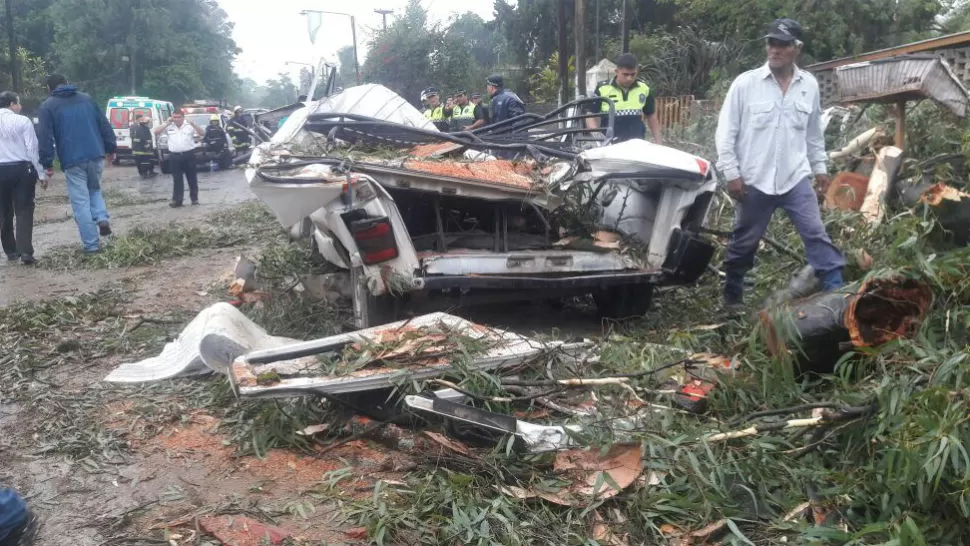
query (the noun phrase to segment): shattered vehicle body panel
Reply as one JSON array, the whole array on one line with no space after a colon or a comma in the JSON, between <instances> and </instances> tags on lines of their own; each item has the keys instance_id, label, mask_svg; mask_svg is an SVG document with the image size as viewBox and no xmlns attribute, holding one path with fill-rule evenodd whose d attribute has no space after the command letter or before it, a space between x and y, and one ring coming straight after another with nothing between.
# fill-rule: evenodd
<instances>
[{"instance_id":1,"label":"shattered vehicle body panel","mask_svg":"<svg viewBox=\"0 0 970 546\"><path fill-rule=\"evenodd\" d=\"M599 293L602 301L624 298L625 287L640 286L631 315L644 313L654 284L693 283L704 271L714 249L700 234L716 187L709 162L690 154L641 140L603 145L603 138L588 138L592 131L612 135L612 122L601 129L584 129L585 114L568 117L583 104L571 104L545 116L530 114L470 132L440 133L421 114L397 95L377 84L355 87L294 112L271 142L254 151L247 174L253 192L271 208L285 227L298 226L326 260L351 273L356 324L362 328L395 319L391 310L406 300L447 297L468 303L475 294L485 298L525 296L519 299L570 294ZM595 239L598 232L609 233L608 241Z\"/></svg>"},{"instance_id":2,"label":"shattered vehicle body panel","mask_svg":"<svg viewBox=\"0 0 970 546\"><path fill-rule=\"evenodd\" d=\"M566 351L573 347L560 343L543 343L506 331L483 326L445 313L433 313L410 320L310 341L297 343L270 350L253 351L236 359L230 371L233 386L240 396L260 398L300 395L331 395L359 392L391 387L406 381L431 378L453 372L453 351L471 348L472 355L466 364L470 369L490 370L519 365L553 350ZM470 345L463 346L454 341L464 337Z\"/></svg>"}]
</instances>

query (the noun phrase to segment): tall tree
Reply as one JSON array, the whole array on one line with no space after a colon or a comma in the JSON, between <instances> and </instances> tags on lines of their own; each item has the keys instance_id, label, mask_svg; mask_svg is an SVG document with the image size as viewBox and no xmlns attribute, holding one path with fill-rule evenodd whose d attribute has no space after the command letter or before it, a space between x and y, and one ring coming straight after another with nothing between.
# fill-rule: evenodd
<instances>
[{"instance_id":1,"label":"tall tree","mask_svg":"<svg viewBox=\"0 0 970 546\"><path fill-rule=\"evenodd\" d=\"M422 89L436 84L432 67L432 56L438 51L442 33L435 27L429 27L427 11L423 8L419 0L410 0L403 14L389 25L387 31L379 34L373 39L363 70L365 80L382 84L400 94L408 100L416 103L420 95Z\"/></svg>"},{"instance_id":2,"label":"tall tree","mask_svg":"<svg viewBox=\"0 0 970 546\"><path fill-rule=\"evenodd\" d=\"M232 71L231 63L238 51L231 37L232 25L215 0L57 0L50 10L55 22L53 68L62 72L100 98L129 91L134 82L135 91L180 103L193 98L224 98L238 82Z\"/></svg>"}]
</instances>

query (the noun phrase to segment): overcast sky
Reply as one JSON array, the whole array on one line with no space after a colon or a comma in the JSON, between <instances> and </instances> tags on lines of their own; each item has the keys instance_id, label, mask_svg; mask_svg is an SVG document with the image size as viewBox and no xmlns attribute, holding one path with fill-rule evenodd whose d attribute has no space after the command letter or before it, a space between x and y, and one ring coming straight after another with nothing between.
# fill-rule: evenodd
<instances>
[{"instance_id":1,"label":"overcast sky","mask_svg":"<svg viewBox=\"0 0 970 546\"><path fill-rule=\"evenodd\" d=\"M242 51L236 61L236 72L243 77L249 77L261 83L281 72L288 72L298 81L299 65L285 65L285 61L310 63L321 54L336 62L336 52L341 46L353 44L349 17L325 14L315 47L311 45L308 37L306 17L299 14L303 10L318 10L348 13L356 17L358 46L363 64L363 53L372 30L381 27L381 17L374 9L389 9L401 14L408 0L218 0L234 25L234 39ZM472 10L486 20L492 19L493 0L422 0L431 20L445 21L454 14ZM388 15L389 25L395 15Z\"/></svg>"}]
</instances>

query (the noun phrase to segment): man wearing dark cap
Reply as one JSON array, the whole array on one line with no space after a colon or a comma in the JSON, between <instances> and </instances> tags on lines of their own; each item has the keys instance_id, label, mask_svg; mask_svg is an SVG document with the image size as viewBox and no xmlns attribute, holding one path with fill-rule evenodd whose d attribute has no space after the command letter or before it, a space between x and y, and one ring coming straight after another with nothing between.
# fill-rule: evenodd
<instances>
[{"instance_id":1,"label":"man wearing dark cap","mask_svg":"<svg viewBox=\"0 0 970 546\"><path fill-rule=\"evenodd\" d=\"M483 121L483 125L490 123L489 109L486 105L482 104L482 94L477 92L470 95L470 102L477 107L480 107Z\"/></svg>"},{"instance_id":2,"label":"man wearing dark cap","mask_svg":"<svg viewBox=\"0 0 970 546\"><path fill-rule=\"evenodd\" d=\"M630 53L623 53L616 60L615 78L598 82L594 94L597 96L612 99L614 107L614 139L618 142L634 139L645 139L645 123L649 125L654 143L661 144L661 127L655 111L655 98L649 86L643 81L637 78L638 66L636 57ZM587 127L595 128L606 122L610 106L606 101L590 106L604 115L599 118L589 118L585 119Z\"/></svg>"},{"instance_id":3,"label":"man wearing dark cap","mask_svg":"<svg viewBox=\"0 0 970 546\"><path fill-rule=\"evenodd\" d=\"M490 96L490 111L491 123L498 123L502 121L516 117L525 113L525 106L523 101L514 93L504 88L504 81L501 75L493 74L486 79L487 90Z\"/></svg>"},{"instance_id":4,"label":"man wearing dark cap","mask_svg":"<svg viewBox=\"0 0 970 546\"><path fill-rule=\"evenodd\" d=\"M799 233L806 248L807 259L827 292L841 287L844 257L825 231L812 181L817 184L817 191L824 193L829 183L821 122L820 96L817 81L812 75L796 66L795 61L803 47L801 26L795 20L784 18L773 21L765 35L767 63L760 68L744 73L733 82L723 103L716 133L718 168L728 182L728 192L736 202L735 225L724 266L726 277L723 302L729 307L741 306L744 276L753 266L756 251L776 208L784 209Z\"/></svg>"},{"instance_id":5,"label":"man wearing dark cap","mask_svg":"<svg viewBox=\"0 0 970 546\"><path fill-rule=\"evenodd\" d=\"M485 121L481 105L472 104L464 90L460 90L456 92L455 104L452 109L450 119L450 128L451 132L475 129L484 125Z\"/></svg>"}]
</instances>

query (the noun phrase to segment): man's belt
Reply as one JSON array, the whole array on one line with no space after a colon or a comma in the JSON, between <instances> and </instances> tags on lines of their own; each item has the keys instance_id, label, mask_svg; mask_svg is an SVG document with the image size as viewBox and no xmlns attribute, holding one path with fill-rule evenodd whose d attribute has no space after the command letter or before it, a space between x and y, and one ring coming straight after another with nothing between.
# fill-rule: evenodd
<instances>
[{"instance_id":1,"label":"man's belt","mask_svg":"<svg viewBox=\"0 0 970 546\"><path fill-rule=\"evenodd\" d=\"M29 161L17 161L13 162L0 163L0 167L14 167L27 166L31 166L34 164Z\"/></svg>"}]
</instances>

